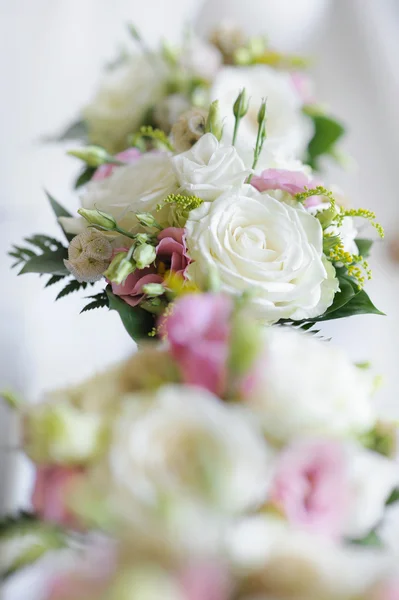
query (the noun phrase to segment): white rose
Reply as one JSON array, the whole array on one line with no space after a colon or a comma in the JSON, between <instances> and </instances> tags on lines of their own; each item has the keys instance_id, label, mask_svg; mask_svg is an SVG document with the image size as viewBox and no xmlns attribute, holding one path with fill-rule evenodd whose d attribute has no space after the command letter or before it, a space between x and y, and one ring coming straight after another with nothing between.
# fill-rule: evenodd
<instances>
[{"instance_id":1,"label":"white rose","mask_svg":"<svg viewBox=\"0 0 399 600\"><path fill-rule=\"evenodd\" d=\"M214 135L209 133L202 136L199 140L190 150L174 156L172 160L176 176L182 190L208 201L214 200L230 187L244 182L249 173L245 168L243 163L236 150L233 146L224 146L220 144Z\"/></svg>"},{"instance_id":2,"label":"white rose","mask_svg":"<svg viewBox=\"0 0 399 600\"><path fill-rule=\"evenodd\" d=\"M260 363L254 379L253 387L246 400L246 404L259 415L266 434L279 441L285 443L298 436L317 435L349 436L363 433L371 429L375 423L376 417L371 397L372 387L372 378L365 371L355 367L341 350L330 343L318 340L310 335L287 328L272 328L267 332L264 362Z\"/></svg>"},{"instance_id":3,"label":"white rose","mask_svg":"<svg viewBox=\"0 0 399 600\"><path fill-rule=\"evenodd\" d=\"M399 483L399 466L396 462L370 450L365 450L362 446L350 445L347 449L347 465L351 490L351 507L344 530L346 537L356 539L363 538L377 525L382 521L385 511L385 503L391 492Z\"/></svg>"},{"instance_id":4,"label":"white rose","mask_svg":"<svg viewBox=\"0 0 399 600\"><path fill-rule=\"evenodd\" d=\"M343 599L359 597L385 578L393 563L392 557L383 551L333 543L328 539L293 529L285 522L272 517L259 515L242 519L232 529L226 540L226 546L232 566L248 575L257 586L256 598L304 598Z\"/></svg>"},{"instance_id":5,"label":"white rose","mask_svg":"<svg viewBox=\"0 0 399 600\"><path fill-rule=\"evenodd\" d=\"M127 136L139 129L149 108L159 101L164 91L164 66L160 63L156 65L149 61L148 56L133 56L119 65L106 72L96 95L90 104L83 110L83 116L88 127L90 141L95 144L99 144L113 154L127 147Z\"/></svg>"},{"instance_id":6,"label":"white rose","mask_svg":"<svg viewBox=\"0 0 399 600\"><path fill-rule=\"evenodd\" d=\"M130 230L137 225L136 212L149 212L160 218L156 206L170 194L177 191L178 185L173 170L170 157L165 153L148 153L134 163L116 168L110 177L99 181L92 181L86 187L81 199L83 208L90 209L96 208L112 215L117 221L120 227ZM79 233L86 224L83 218L60 218L60 221L67 233Z\"/></svg>"},{"instance_id":7,"label":"white rose","mask_svg":"<svg viewBox=\"0 0 399 600\"><path fill-rule=\"evenodd\" d=\"M241 89L245 88L250 101L249 111L240 124L236 146L247 167L252 165L254 149L258 127L257 115L262 99L267 99L267 136L258 165L259 169L270 167L275 152L288 158L292 156L299 158L303 157L314 130L312 122L302 111L303 102L295 87L290 74L264 65L244 67L225 67L220 70L214 82L211 92L211 98L219 100L221 116L225 117L224 136L226 143L231 143L234 125L233 105Z\"/></svg>"},{"instance_id":8,"label":"white rose","mask_svg":"<svg viewBox=\"0 0 399 600\"><path fill-rule=\"evenodd\" d=\"M195 35L191 35L189 39L184 45L180 60L181 66L188 71L191 77L194 75L206 81L210 81L214 79L222 63L223 58L221 52L213 45Z\"/></svg>"},{"instance_id":9,"label":"white rose","mask_svg":"<svg viewBox=\"0 0 399 600\"><path fill-rule=\"evenodd\" d=\"M245 419L232 408L204 390L182 386L166 386L161 388L152 396L137 395L126 398L125 409L115 424L109 452L107 469L109 473L108 486L124 506L131 506L134 502L150 508L156 507L161 498L188 499L196 505L208 507L222 513L235 514L258 505L266 496L271 477L269 449L256 426Z\"/></svg>"},{"instance_id":10,"label":"white rose","mask_svg":"<svg viewBox=\"0 0 399 600\"><path fill-rule=\"evenodd\" d=\"M250 290L254 296L252 302L257 315L263 321L271 323L285 318L302 319L314 317L323 313L331 304L338 286L334 268L325 258L322 252L322 230L319 221L300 206L294 208L273 198L267 194L260 194L249 185L241 188L229 190L212 203L205 203L190 213L186 226L186 241L189 255L194 261L187 269L187 277L201 285L205 284L210 270L217 270L223 291L232 294L238 294Z\"/></svg>"}]
</instances>

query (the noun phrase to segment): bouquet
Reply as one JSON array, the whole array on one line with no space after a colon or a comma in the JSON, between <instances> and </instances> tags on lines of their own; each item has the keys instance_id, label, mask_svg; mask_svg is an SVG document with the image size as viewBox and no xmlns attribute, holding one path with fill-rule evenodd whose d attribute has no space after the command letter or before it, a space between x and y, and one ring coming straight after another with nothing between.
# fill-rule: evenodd
<instances>
[{"instance_id":1,"label":"bouquet","mask_svg":"<svg viewBox=\"0 0 399 600\"><path fill-rule=\"evenodd\" d=\"M173 600L283 599L382 600L398 597L394 557L382 540L379 526L388 505L398 500L398 464L393 460L395 423L378 421L372 394L375 382L369 371L354 365L337 347L289 327L264 328L253 318L249 303L224 293L187 294L175 301L173 311L159 320L162 342L146 344L127 361L75 387L52 392L35 405L15 404L20 416L23 448L38 468L32 498L34 515L22 514L1 524L3 552L12 547L2 573L6 575L48 552L72 552L69 562L48 576L47 600L166 598Z\"/></svg>"},{"instance_id":2,"label":"bouquet","mask_svg":"<svg viewBox=\"0 0 399 600\"><path fill-rule=\"evenodd\" d=\"M92 599L129 600L340 600L387 600L399 597L399 584L395 579L396 554L380 528L389 506L399 500L399 470L395 458L396 423L379 419L373 395L379 383L367 364L353 364L345 354L318 335L318 322L361 314L380 314L364 288L371 274L367 259L375 237L384 233L371 210L352 208L342 192L326 185L317 169L321 154L331 152L343 129L314 106L310 110L299 92L298 59L273 52L263 40L245 40L232 30L216 32L212 45L189 37L180 52L164 44L160 53L149 52L135 30L131 30L144 49L140 57L125 56L107 74L103 88L84 114L90 144L68 151L83 163L81 207L74 216L48 193L49 201L61 228L62 240L38 233L10 251L21 272L47 276L46 286L62 286L57 298L96 285L81 312L103 307L117 311L127 332L140 346L129 359L77 386L54 391L32 406L7 393L4 397L19 415L22 449L36 466L31 513L14 514L0 524L0 538L4 559L1 573L6 577L49 552L67 554L69 564L49 576L46 600Z\"/></svg>"}]
</instances>

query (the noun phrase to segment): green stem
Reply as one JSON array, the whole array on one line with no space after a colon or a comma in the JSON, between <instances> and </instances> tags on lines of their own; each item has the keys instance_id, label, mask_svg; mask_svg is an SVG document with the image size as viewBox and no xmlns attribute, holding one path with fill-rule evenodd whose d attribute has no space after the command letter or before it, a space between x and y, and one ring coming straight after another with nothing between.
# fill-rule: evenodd
<instances>
[{"instance_id":1,"label":"green stem","mask_svg":"<svg viewBox=\"0 0 399 600\"><path fill-rule=\"evenodd\" d=\"M232 145L234 146L235 144L238 132L239 124L241 119L240 117L236 117L235 120L235 122L233 134Z\"/></svg>"},{"instance_id":2,"label":"green stem","mask_svg":"<svg viewBox=\"0 0 399 600\"><path fill-rule=\"evenodd\" d=\"M131 234L131 233L117 226L113 229L109 229L109 231L115 231L131 239L135 239L135 234Z\"/></svg>"}]
</instances>

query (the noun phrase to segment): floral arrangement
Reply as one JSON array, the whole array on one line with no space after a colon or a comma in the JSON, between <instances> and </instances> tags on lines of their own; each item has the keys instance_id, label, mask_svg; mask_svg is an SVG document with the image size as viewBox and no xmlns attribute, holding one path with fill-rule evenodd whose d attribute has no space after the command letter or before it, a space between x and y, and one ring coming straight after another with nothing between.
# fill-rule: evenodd
<instances>
[{"instance_id":1,"label":"floral arrangement","mask_svg":"<svg viewBox=\"0 0 399 600\"><path fill-rule=\"evenodd\" d=\"M213 32L207 41L188 31L180 48L164 42L157 50L150 50L135 27L130 25L128 30L141 53L126 48L118 59L108 66L96 94L88 105L83 108L80 119L69 127L58 139L62 140L79 139L102 147L112 154L126 150L136 140L136 131L145 132L147 127L158 128L168 134L181 115L195 107L195 113L175 128L181 132L175 140L175 149L180 152L188 149L203 131L203 120L211 102L218 99L224 118L224 133L230 144L235 122L230 109L239 89L245 88L252 99L252 106L242 124L239 141L240 153L247 168L252 165L253 139L257 133L256 107L265 96L268 100L268 133L259 162L261 168L271 167L279 160L298 158L315 168L319 166L320 158L327 156L342 160L336 144L344 134L344 126L330 114L327 108L315 100L312 82L306 71L308 62L302 57L282 54L272 49L265 38L249 38L237 27L225 24ZM78 186L90 178L93 173L90 166L82 171L77 182Z\"/></svg>"},{"instance_id":2,"label":"floral arrangement","mask_svg":"<svg viewBox=\"0 0 399 600\"><path fill-rule=\"evenodd\" d=\"M84 164L78 182L81 189L81 207L74 216L48 193L48 198L62 231L63 241L43 234L31 236L10 252L21 272L47 276L46 286L62 286L56 299L97 284L81 312L103 307L117 311L127 332L139 346L132 358L75 387L54 391L32 406L8 394L4 396L20 417L21 447L37 468L32 498L33 512L17 514L0 523L0 547L5 558L2 573L4 577L50 552L69 553L72 568L51 574L46 600L92 599L131 600L350 600L393 600L399 597L395 554L382 535L381 524L389 506L399 500L399 471L395 456L396 422L379 420L373 395L379 381L365 364L353 365L345 354L318 335L317 323L360 314L381 314L364 289L371 272L367 259L375 237L384 233L371 210L352 208L342 193L325 185L316 170L321 154L330 154L344 129L304 98L300 59L275 54L263 40L245 40L234 30L220 30L208 44L190 36L180 52L164 44L159 54L147 50L134 28L131 32L144 49L141 57L126 56L112 67L94 102L83 112L89 144L68 152ZM77 136L77 125L67 134Z\"/></svg>"},{"instance_id":3,"label":"floral arrangement","mask_svg":"<svg viewBox=\"0 0 399 600\"><path fill-rule=\"evenodd\" d=\"M14 403L20 416L22 448L38 468L32 498L35 516L23 514L2 524L2 546L13 549L4 568L5 575L50 551L72 551L72 564L49 576L47 600L111 598L117 600L166 597L171 600L284 599L344 599L385 600L398 597L394 558L380 538L379 525L387 505L398 500L399 471L394 456L395 423L378 421L372 396L375 382L369 371L352 364L345 354L331 344L289 327L262 328L253 318L248 299L222 294L187 294L176 301L168 315L159 319L162 343L148 343L125 362L77 386L50 393L37 404Z\"/></svg>"}]
</instances>

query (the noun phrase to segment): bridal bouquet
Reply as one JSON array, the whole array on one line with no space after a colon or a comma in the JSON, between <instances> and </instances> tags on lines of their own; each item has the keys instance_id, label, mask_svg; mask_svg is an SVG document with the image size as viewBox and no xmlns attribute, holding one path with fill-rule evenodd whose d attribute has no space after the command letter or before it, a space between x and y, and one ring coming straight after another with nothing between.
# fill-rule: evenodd
<instances>
[{"instance_id":1,"label":"bridal bouquet","mask_svg":"<svg viewBox=\"0 0 399 600\"><path fill-rule=\"evenodd\" d=\"M103 307L117 311L127 332L140 346L130 359L78 386L52 392L32 406L5 395L20 417L20 446L36 467L31 513L16 514L0 524L4 577L50 553L63 558L63 566L51 569L46 600L156 600L393 600L399 598L395 553L385 539L381 527L389 505L399 500L399 470L395 455L396 422L379 421L373 395L378 382L366 364L353 365L343 353L318 335L317 323L360 314L381 314L364 290L371 273L367 260L374 238L384 233L373 212L351 207L342 192L326 185L316 170L321 154L331 153L343 129L305 97L297 58L277 55L262 40L243 40L236 32L223 30L213 36L213 45L189 38L181 52L164 45L158 54L145 49L140 57L127 56L111 68L97 97L83 113L89 143L68 152L84 164L79 180L82 207L73 215L48 193L50 204L60 225L62 240L36 233L10 251L20 271L47 277L46 286L61 286L57 298L79 290L89 297L81 312Z\"/></svg>"},{"instance_id":2,"label":"bridal bouquet","mask_svg":"<svg viewBox=\"0 0 399 600\"><path fill-rule=\"evenodd\" d=\"M54 391L34 405L15 404L20 415L22 448L37 466L32 500L34 515L22 514L1 524L1 539L6 561L2 574L7 574L51 551L68 557L48 575L47 600L95 599L246 600L330 600L387 600L399 597L395 559L379 533L386 506L398 500L399 468L393 457L395 424L378 421L372 395L375 382L368 370L352 364L343 352L324 341L289 327L262 328L253 318L249 300L219 293L188 294L176 300L170 313L158 320L162 343L148 343L124 363L75 387Z\"/></svg>"}]
</instances>

